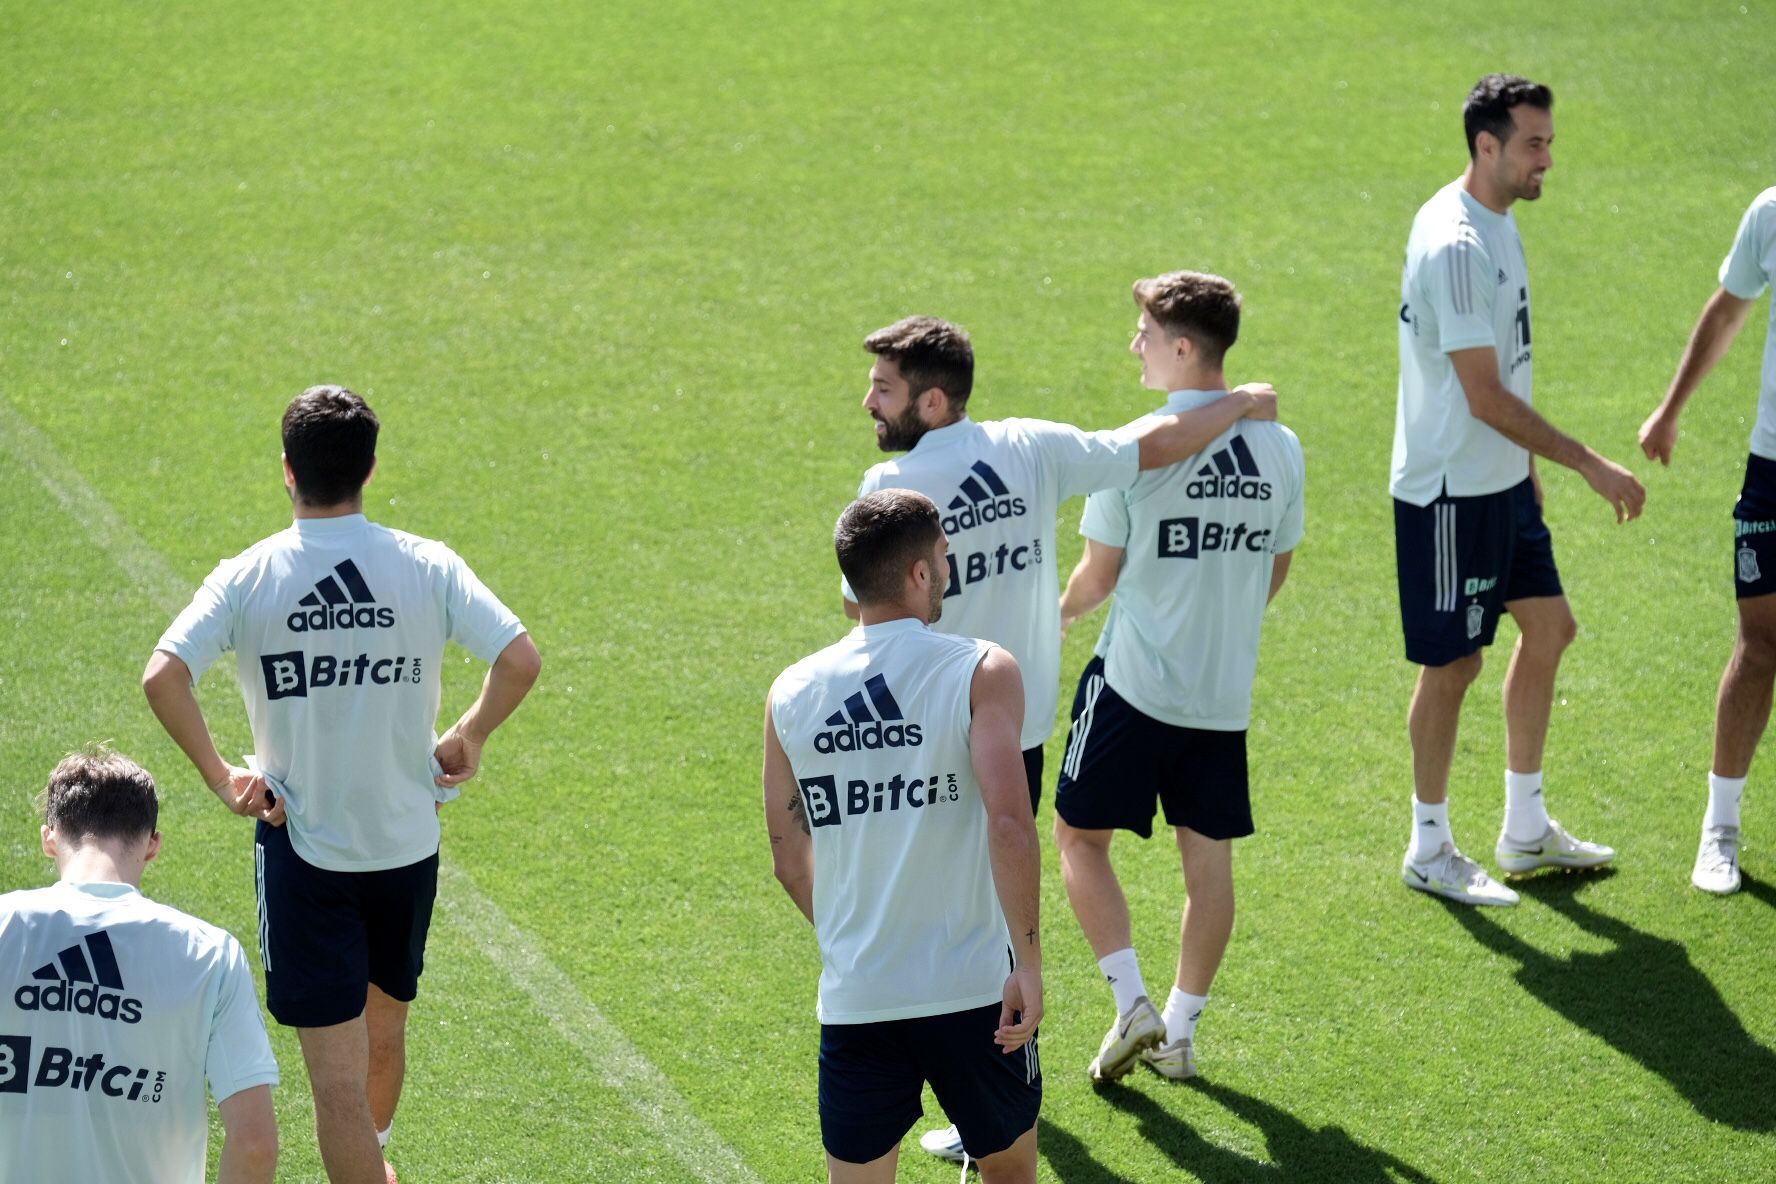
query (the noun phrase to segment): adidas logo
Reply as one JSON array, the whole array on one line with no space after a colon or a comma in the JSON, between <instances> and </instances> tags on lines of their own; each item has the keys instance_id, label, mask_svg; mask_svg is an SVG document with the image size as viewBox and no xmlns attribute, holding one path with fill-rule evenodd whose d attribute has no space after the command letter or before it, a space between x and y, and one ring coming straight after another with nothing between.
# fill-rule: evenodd
<instances>
[{"instance_id":1,"label":"adidas logo","mask_svg":"<svg viewBox=\"0 0 1776 1184\"><path fill-rule=\"evenodd\" d=\"M336 576L325 576L299 602L299 609L289 614L285 622L294 633L349 628L385 628L394 626L395 618L392 608L375 607L375 599L358 569L349 558L334 566Z\"/></svg>"},{"instance_id":2,"label":"adidas logo","mask_svg":"<svg viewBox=\"0 0 1776 1184\"><path fill-rule=\"evenodd\" d=\"M1497 283L1501 285L1508 282L1508 276L1501 268L1497 270Z\"/></svg>"},{"instance_id":3,"label":"adidas logo","mask_svg":"<svg viewBox=\"0 0 1776 1184\"><path fill-rule=\"evenodd\" d=\"M904 717L882 674L875 674L864 683L869 699L867 703L863 692L851 694L844 702L843 708L830 714L823 723L830 730L817 733L814 739L815 750L823 754L915 746L923 743L920 725L900 722ZM875 707L875 714L871 713L870 704Z\"/></svg>"},{"instance_id":4,"label":"adidas logo","mask_svg":"<svg viewBox=\"0 0 1776 1184\"><path fill-rule=\"evenodd\" d=\"M1024 515L1027 511L1024 499L1011 495L1008 488L991 466L984 461L976 461L969 467L973 475L962 480L959 494L948 503L947 509L952 512L941 520L946 533L953 534L981 525Z\"/></svg>"},{"instance_id":5,"label":"adidas logo","mask_svg":"<svg viewBox=\"0 0 1776 1184\"><path fill-rule=\"evenodd\" d=\"M1272 496L1271 484L1257 479L1260 475L1258 467L1244 439L1235 434L1226 447L1215 452L1186 488L1187 495L1194 498L1226 497L1267 500Z\"/></svg>"},{"instance_id":6,"label":"adidas logo","mask_svg":"<svg viewBox=\"0 0 1776 1184\"><path fill-rule=\"evenodd\" d=\"M33 981L18 988L13 997L16 1006L24 1011L69 1012L132 1024L139 1022L142 1014L142 1002L122 995L124 984L109 936L102 930L87 935L83 940L59 952L56 962L46 963L33 972Z\"/></svg>"}]
</instances>

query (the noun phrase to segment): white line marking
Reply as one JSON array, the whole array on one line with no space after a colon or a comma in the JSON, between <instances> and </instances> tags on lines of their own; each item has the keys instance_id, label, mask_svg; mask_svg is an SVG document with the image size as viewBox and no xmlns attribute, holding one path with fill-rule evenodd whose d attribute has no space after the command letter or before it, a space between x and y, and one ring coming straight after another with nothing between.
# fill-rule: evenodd
<instances>
[{"instance_id":1,"label":"white line marking","mask_svg":"<svg viewBox=\"0 0 1776 1184\"><path fill-rule=\"evenodd\" d=\"M605 1081L651 1129L655 1139L701 1179L762 1184L735 1150L692 1109L661 1072L498 907L463 870L442 862L439 875L451 890L438 898L447 915L532 1001L560 1037L579 1050ZM0 395L0 449L38 480L56 501L169 618L185 606L195 586L179 576L169 561L142 538L5 396Z\"/></svg>"}]
</instances>

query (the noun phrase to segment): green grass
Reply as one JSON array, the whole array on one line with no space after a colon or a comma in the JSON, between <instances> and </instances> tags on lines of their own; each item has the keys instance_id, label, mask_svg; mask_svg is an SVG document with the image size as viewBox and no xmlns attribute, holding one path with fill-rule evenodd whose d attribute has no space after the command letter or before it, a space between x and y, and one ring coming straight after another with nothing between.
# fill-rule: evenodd
<instances>
[{"instance_id":1,"label":"green grass","mask_svg":"<svg viewBox=\"0 0 1776 1184\"><path fill-rule=\"evenodd\" d=\"M0 394L186 583L288 519L277 471L276 414L308 382L342 380L372 399L387 429L370 513L454 544L523 617L546 656L545 678L445 822L445 858L470 875L765 1181L817 1180L813 938L772 880L756 802L760 700L775 672L841 631L828 529L874 454L861 400L867 331L913 310L953 317L975 334L978 418L1033 414L1105 427L1148 408L1126 354L1131 279L1180 265L1223 271L1247 296L1235 374L1274 380L1308 455L1308 537L1268 624L1252 733L1258 835L1239 846L1240 919L1201 1034L1205 1086L1170 1088L1148 1075L1100 1096L1083 1077L1110 1006L1047 853L1044 1175L1049 1181L1760 1178L1776 1160L1775 863L1759 766L1748 794L1747 892L1720 902L1687 888L1718 677L1732 638L1728 519L1755 401L1764 307L1688 414L1674 470L1647 472L1648 515L1620 530L1574 474L1545 473L1562 570L1583 631L1563 667L1547 768L1557 814L1623 850L1616 875L1535 882L1513 913L1450 910L1398 887L1410 778L1385 479L1393 413L1398 267L1412 211L1460 168L1459 100L1480 73L1511 68L1553 85L1559 134L1546 199L1519 212L1536 284L1538 407L1604 452L1628 462L1748 199L1776 176L1767 4L1505 3L1475 14L1437 6L1279 0L1236 6L785 5L444 3L14 6L0 42ZM0 889L45 881L31 796L67 748L108 737L159 775L168 841L149 893L253 936L248 828L214 804L146 711L135 677L171 611L0 449ZM422 1181L687 1179L679 1160L446 913L435 930L396 1145L405 1178ZM1500 645L1469 702L1453 785L1454 823L1468 848L1488 846L1501 799ZM1117 843L1149 984L1168 978L1182 890L1169 843ZM281 1031L283 1180L319 1179L299 1053ZM219 674L202 691L225 752L250 747L236 690ZM453 665L445 715L472 696L478 669ZM1068 641L1066 678L1083 666L1096 623ZM904 1180L953 1178L911 1152ZM1063 511L1063 566L1077 555L1073 505Z\"/></svg>"}]
</instances>

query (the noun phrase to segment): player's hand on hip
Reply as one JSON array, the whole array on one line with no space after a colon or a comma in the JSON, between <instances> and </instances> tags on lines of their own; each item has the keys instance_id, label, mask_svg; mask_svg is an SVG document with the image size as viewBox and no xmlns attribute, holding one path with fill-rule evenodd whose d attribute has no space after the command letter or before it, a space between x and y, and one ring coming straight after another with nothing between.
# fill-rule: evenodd
<instances>
[{"instance_id":1,"label":"player's hand on hip","mask_svg":"<svg viewBox=\"0 0 1776 1184\"><path fill-rule=\"evenodd\" d=\"M1035 1034L1043 1013L1041 972L1027 967L1018 967L1006 980L1003 991L1000 1023L994 1035L994 1042L999 1045L1004 1053L1009 1053L1026 1044Z\"/></svg>"},{"instance_id":2,"label":"player's hand on hip","mask_svg":"<svg viewBox=\"0 0 1776 1184\"><path fill-rule=\"evenodd\" d=\"M472 778L478 772L483 743L472 740L462 733L458 727L453 726L440 740L433 754L443 770L443 774L434 779L437 786L449 788L459 785Z\"/></svg>"},{"instance_id":3,"label":"player's hand on hip","mask_svg":"<svg viewBox=\"0 0 1776 1184\"><path fill-rule=\"evenodd\" d=\"M264 776L250 770L230 765L224 778L209 788L236 814L264 820L273 825L282 826L285 820L285 812L282 800L272 791Z\"/></svg>"},{"instance_id":4,"label":"player's hand on hip","mask_svg":"<svg viewBox=\"0 0 1776 1184\"><path fill-rule=\"evenodd\" d=\"M1273 421L1278 418L1278 397L1274 387L1268 383L1246 383L1233 389L1232 394L1244 396L1248 399L1248 406L1244 414L1244 418Z\"/></svg>"},{"instance_id":5,"label":"player's hand on hip","mask_svg":"<svg viewBox=\"0 0 1776 1184\"><path fill-rule=\"evenodd\" d=\"M1645 489L1629 470L1603 457L1593 454L1593 462L1581 470L1587 481L1596 492L1613 506L1619 524L1638 517L1644 505Z\"/></svg>"},{"instance_id":6,"label":"player's hand on hip","mask_svg":"<svg viewBox=\"0 0 1776 1184\"><path fill-rule=\"evenodd\" d=\"M1668 466L1674 449L1678 434L1677 416L1668 414L1663 404L1642 423L1638 433L1639 443L1646 456Z\"/></svg>"}]
</instances>

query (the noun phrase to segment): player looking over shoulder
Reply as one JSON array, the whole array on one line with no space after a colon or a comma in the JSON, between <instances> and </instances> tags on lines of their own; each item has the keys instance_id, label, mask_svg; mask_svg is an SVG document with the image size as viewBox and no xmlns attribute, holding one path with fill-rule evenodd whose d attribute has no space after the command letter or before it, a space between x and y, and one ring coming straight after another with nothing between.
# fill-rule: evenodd
<instances>
[{"instance_id":1,"label":"player looking over shoulder","mask_svg":"<svg viewBox=\"0 0 1776 1184\"><path fill-rule=\"evenodd\" d=\"M379 420L361 397L339 386L316 386L291 400L282 418L284 480L294 508L294 524L219 565L158 642L143 677L153 711L210 787L234 812L256 817L255 863L268 1008L278 1023L297 1028L313 1092L318 1145L332 1184L386 1184L395 1174L383 1157L405 1078L407 1013L417 991L436 890L440 830L437 812L478 771L484 744L530 691L541 660L523 625L446 545L371 523L363 513L363 490L375 467ZM254 735L257 770L237 768L222 760L193 691L193 682L231 649ZM435 732L445 642L454 641L491 665L477 699L440 739Z\"/></svg>"},{"instance_id":2,"label":"player looking over shoulder","mask_svg":"<svg viewBox=\"0 0 1776 1184\"><path fill-rule=\"evenodd\" d=\"M1450 828L1447 795L1461 708L1503 611L1511 614L1520 631L1502 689L1507 736L1506 809L1495 855L1501 870L1518 875L1542 866L1597 867L1615 858L1613 849L1576 838L1546 813L1542 783L1543 755L1559 662L1578 631L1559 578L1533 455L1578 471L1623 522L1640 514L1645 493L1632 473L1558 430L1532 406L1531 302L1526 260L1512 206L1540 198L1554 135L1551 90L1521 77L1493 74L1479 80L1463 104L1469 166L1417 211L1407 246L1398 323L1400 373L1390 489L1395 511L1397 570L1407 658L1421 667L1409 712L1414 784L1412 837L1400 871L1406 886L1470 904L1514 905L1519 897L1459 850Z\"/></svg>"},{"instance_id":3,"label":"player looking over shoulder","mask_svg":"<svg viewBox=\"0 0 1776 1184\"><path fill-rule=\"evenodd\" d=\"M1233 840L1253 833L1246 743L1263 614L1286 577L1304 526L1304 464L1299 440L1281 423L1238 421L1182 464L1143 474L1128 488L1092 494L1080 525L1086 548L1059 604L1064 627L1116 594L1094 656L1081 675L1055 800L1055 834L1070 902L1110 987L1117 1014L1088 1070L1096 1083L1120 1078L1140 1059L1169 1079L1196 1076L1194 1034L1234 926ZM1235 286L1218 276L1182 271L1137 281L1133 292L1141 313L1131 350L1142 359L1141 384L1168 396L1165 405L1124 429L1136 434L1154 419L1207 406L1222 396L1224 356L1237 340L1242 309ZM1150 1002L1132 942L1129 908L1109 856L1118 829L1149 838L1157 803L1174 832L1187 892L1176 975L1162 1013Z\"/></svg>"},{"instance_id":4,"label":"player looking over shoulder","mask_svg":"<svg viewBox=\"0 0 1776 1184\"><path fill-rule=\"evenodd\" d=\"M106 1184L202 1184L209 1127L204 1082L217 1100L223 1132L217 1184L270 1184L277 1164L277 1130L271 1095L278 1073L243 950L231 934L142 895L143 869L161 854L156 788L147 771L120 754L97 747L66 757L51 774L43 798L42 850L56 863L57 884L0 895L0 1107L0 1180L102 1182Z\"/></svg>"},{"instance_id":5,"label":"player looking over shoulder","mask_svg":"<svg viewBox=\"0 0 1776 1184\"><path fill-rule=\"evenodd\" d=\"M1769 717L1776 676L1776 432L1776 305L1773 301L1765 344L1758 409L1742 489L1733 513L1738 624L1734 649L1719 686L1712 763L1700 843L1691 878L1695 888L1724 896L1740 889L1739 850L1741 800L1752 761ZM1760 193L1745 212L1731 249L1719 268L1719 288L1702 309L1665 398L1640 428L1639 441L1647 456L1669 465L1676 442L1679 416L1697 386L1724 355L1776 273L1776 187Z\"/></svg>"},{"instance_id":6,"label":"player looking over shoulder","mask_svg":"<svg viewBox=\"0 0 1776 1184\"><path fill-rule=\"evenodd\" d=\"M928 1081L989 1184L1033 1184L1042 1083L1035 1040L1043 1006L1038 912L1040 857L1018 746L1024 686L1015 660L1002 647L930 629L943 610L947 543L936 505L919 493L889 488L860 497L840 515L834 537L840 567L857 598L861 623L840 641L790 666L774 682L766 702L763 775L765 817L777 878L815 930L823 964L818 993L820 1123L831 1181L887 1181L894 1177L900 1142L921 1114L921 1088Z\"/></svg>"}]
</instances>

